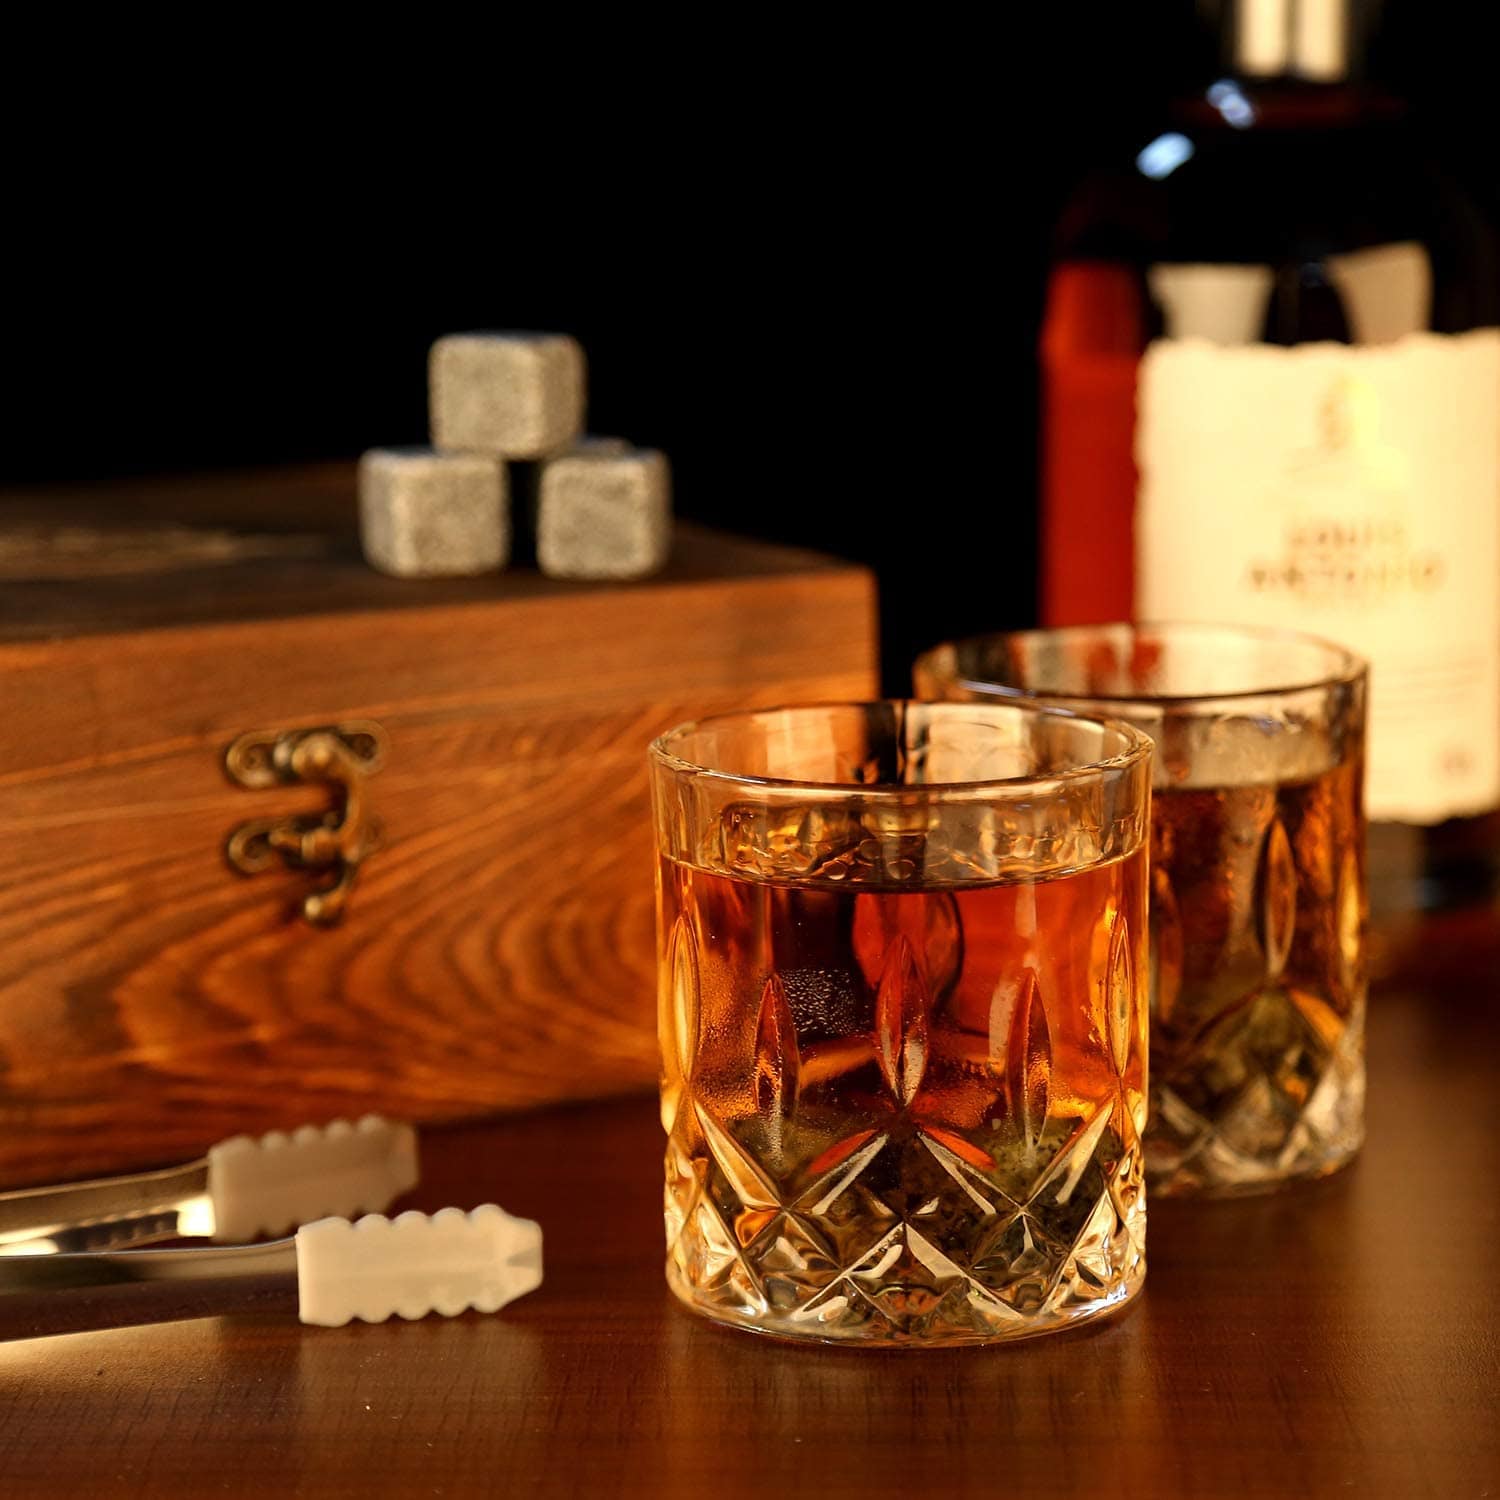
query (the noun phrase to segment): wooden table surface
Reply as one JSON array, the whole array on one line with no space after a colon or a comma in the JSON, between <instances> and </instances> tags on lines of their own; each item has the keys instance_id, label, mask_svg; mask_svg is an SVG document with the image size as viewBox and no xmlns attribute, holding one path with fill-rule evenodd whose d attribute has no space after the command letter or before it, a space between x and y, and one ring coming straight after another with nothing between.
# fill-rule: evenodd
<instances>
[{"instance_id":1,"label":"wooden table surface","mask_svg":"<svg viewBox=\"0 0 1500 1500\"><path fill-rule=\"evenodd\" d=\"M1461 946L1436 929L1418 951L1419 980L1386 985L1371 1002L1369 1144L1357 1165L1334 1179L1251 1201L1152 1205L1148 1290L1114 1323L1006 1348L882 1353L785 1346L712 1327L676 1307L662 1283L658 1126L652 1101L635 1099L429 1135L420 1207L495 1199L544 1223L548 1274L543 1289L496 1316L320 1331L265 1314L0 1343L0 1495L346 1495L733 1496L1010 1495L1468 1497L1500 1494L1500 1366L1494 1281L1500 1270L1500 1089L1500 945L1489 927L1482 941Z\"/></svg>"}]
</instances>

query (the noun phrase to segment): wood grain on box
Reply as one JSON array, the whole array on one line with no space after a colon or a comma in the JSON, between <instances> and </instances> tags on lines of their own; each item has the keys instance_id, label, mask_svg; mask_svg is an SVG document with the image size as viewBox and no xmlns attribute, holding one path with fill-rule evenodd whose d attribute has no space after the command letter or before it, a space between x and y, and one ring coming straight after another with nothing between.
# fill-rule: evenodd
<instances>
[{"instance_id":1,"label":"wood grain on box","mask_svg":"<svg viewBox=\"0 0 1500 1500\"><path fill-rule=\"evenodd\" d=\"M0 1183L18 1184L185 1156L224 1135L379 1110L421 1121L456 1118L648 1085L655 1077L651 859L643 747L652 735L686 717L739 704L869 695L874 689L873 586L863 571L804 553L685 531L668 572L647 583L607 588L550 583L527 572L442 586L381 579L357 563L346 534L332 529L326 556L251 558L150 573L6 583L0 619ZM389 761L369 787L386 843L363 867L343 925L320 932L293 915L308 877L278 870L246 879L228 870L224 840L244 819L318 807L316 790L242 791L225 778L221 756L239 732L353 719L375 719L390 735ZM325 471L275 480L276 503L305 481L306 517L353 504ZM212 518L227 492L208 491L178 508Z\"/></svg>"}]
</instances>

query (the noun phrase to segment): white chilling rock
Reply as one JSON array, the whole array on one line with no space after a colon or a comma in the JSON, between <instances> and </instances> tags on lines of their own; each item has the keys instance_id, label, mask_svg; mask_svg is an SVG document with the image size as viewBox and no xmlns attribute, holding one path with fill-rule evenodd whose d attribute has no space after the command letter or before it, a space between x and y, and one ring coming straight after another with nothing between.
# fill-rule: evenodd
<instances>
[{"instance_id":1,"label":"white chilling rock","mask_svg":"<svg viewBox=\"0 0 1500 1500\"><path fill-rule=\"evenodd\" d=\"M653 450L636 450L614 439L590 439L542 465L537 487L536 529L538 565L551 577L596 580L641 578L659 570L667 560L671 539L671 473L665 455Z\"/></svg>"},{"instance_id":2,"label":"white chilling rock","mask_svg":"<svg viewBox=\"0 0 1500 1500\"><path fill-rule=\"evenodd\" d=\"M360 521L363 550L371 566L389 574L408 577L465 576L504 567L510 552L509 484L505 468L496 458L472 453L436 453L426 448L369 450L362 458L359 474Z\"/></svg>"},{"instance_id":3,"label":"white chilling rock","mask_svg":"<svg viewBox=\"0 0 1500 1500\"><path fill-rule=\"evenodd\" d=\"M431 436L435 447L442 450L478 451L512 459L535 459L566 447L582 430L585 401L585 361L581 346L567 335L511 332L474 332L446 336L433 343L429 360L429 397Z\"/></svg>"}]
</instances>

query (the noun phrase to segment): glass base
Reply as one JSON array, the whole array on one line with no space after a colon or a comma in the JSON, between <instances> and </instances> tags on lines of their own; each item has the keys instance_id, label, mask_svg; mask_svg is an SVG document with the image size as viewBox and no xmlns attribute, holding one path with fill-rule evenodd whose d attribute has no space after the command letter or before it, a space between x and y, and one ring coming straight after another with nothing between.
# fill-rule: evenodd
<instances>
[{"instance_id":1,"label":"glass base","mask_svg":"<svg viewBox=\"0 0 1500 1500\"><path fill-rule=\"evenodd\" d=\"M1031 1181L1004 1156L982 1173L952 1149L979 1152L951 1134L898 1118L884 1132L866 1131L820 1159L813 1177L785 1192L739 1142L701 1110L679 1115L667 1151L666 1215L669 1283L685 1304L716 1321L783 1338L865 1346L938 1346L987 1343L1033 1336L1111 1313L1132 1297L1144 1281L1146 1212L1140 1147L1128 1112L1112 1109L1081 1123L1057 1122L1054 1135L1009 1153L1028 1162ZM1125 1119L1123 1138L1112 1126Z\"/></svg>"},{"instance_id":2,"label":"glass base","mask_svg":"<svg viewBox=\"0 0 1500 1500\"><path fill-rule=\"evenodd\" d=\"M1202 1164L1185 1163L1170 1175L1150 1176L1152 1195L1158 1198L1235 1198L1261 1196L1298 1182L1317 1180L1332 1175L1345 1167L1358 1155L1363 1143L1361 1137L1347 1147L1314 1162L1309 1162L1290 1172L1248 1172L1235 1176L1216 1170L1203 1171Z\"/></svg>"},{"instance_id":3,"label":"glass base","mask_svg":"<svg viewBox=\"0 0 1500 1500\"><path fill-rule=\"evenodd\" d=\"M785 1310L750 1304L737 1306L717 1296L702 1296L669 1260L666 1275L671 1290L690 1311L722 1326L794 1343L910 1350L978 1346L1029 1339L1101 1321L1122 1311L1144 1287L1146 1267L1143 1256L1132 1271L1105 1293L1071 1300L1067 1307L1017 1320L997 1322L985 1319L946 1320L940 1325L857 1318L836 1318L823 1323Z\"/></svg>"},{"instance_id":4,"label":"glass base","mask_svg":"<svg viewBox=\"0 0 1500 1500\"><path fill-rule=\"evenodd\" d=\"M1147 1180L1152 1196L1248 1196L1272 1191L1288 1183L1326 1176L1349 1164L1363 1145L1365 1078L1362 1008L1329 1053L1321 1059L1321 1077L1307 1090L1307 1071L1269 1069L1246 1082L1228 1106L1207 1117L1167 1086L1154 1087L1146 1141ZM1298 1060L1310 1065L1314 1060L1303 1053Z\"/></svg>"}]
</instances>

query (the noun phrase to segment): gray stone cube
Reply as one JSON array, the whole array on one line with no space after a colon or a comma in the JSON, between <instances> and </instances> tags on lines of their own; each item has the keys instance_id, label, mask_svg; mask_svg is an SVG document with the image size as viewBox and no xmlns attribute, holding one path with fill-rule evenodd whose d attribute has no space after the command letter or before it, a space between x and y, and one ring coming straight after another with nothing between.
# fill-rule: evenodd
<instances>
[{"instance_id":1,"label":"gray stone cube","mask_svg":"<svg viewBox=\"0 0 1500 1500\"><path fill-rule=\"evenodd\" d=\"M429 356L429 398L431 435L434 446L441 450L485 452L512 459L539 458L566 447L582 430L585 401L585 359L580 345L567 335L502 332L452 334L435 341Z\"/></svg>"},{"instance_id":2,"label":"gray stone cube","mask_svg":"<svg viewBox=\"0 0 1500 1500\"><path fill-rule=\"evenodd\" d=\"M594 579L632 579L654 574L666 561L671 542L671 492L669 464L661 452L634 449L610 439L592 439L542 465L537 486L536 527L538 565L544 573L557 578Z\"/></svg>"},{"instance_id":3,"label":"gray stone cube","mask_svg":"<svg viewBox=\"0 0 1500 1500\"><path fill-rule=\"evenodd\" d=\"M370 565L383 572L404 577L464 576L496 570L508 562L511 537L508 476L501 461L482 454L438 453L422 448L371 450L363 455L358 473L362 548Z\"/></svg>"}]
</instances>

